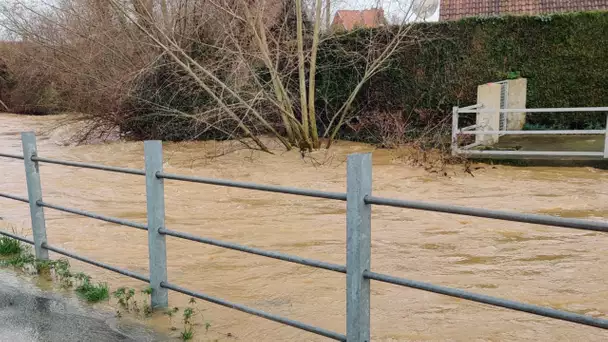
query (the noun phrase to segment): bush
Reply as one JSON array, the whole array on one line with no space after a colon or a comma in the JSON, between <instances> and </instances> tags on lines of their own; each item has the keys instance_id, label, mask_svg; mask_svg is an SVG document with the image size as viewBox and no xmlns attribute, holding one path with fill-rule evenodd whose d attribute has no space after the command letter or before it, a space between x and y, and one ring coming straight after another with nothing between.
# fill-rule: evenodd
<instances>
[{"instance_id":1,"label":"bush","mask_svg":"<svg viewBox=\"0 0 608 342\"><path fill-rule=\"evenodd\" d=\"M218 107L211 97L202 90L198 84L175 64L166 58L160 58L154 66L136 78L133 83L130 95L123 103L118 123L120 130L124 135L137 139L159 139L173 141L197 139L229 139L227 132L236 131L236 124L231 120L222 121L210 115L204 115L198 114ZM214 115L222 115L218 112Z\"/></svg>"},{"instance_id":2,"label":"bush","mask_svg":"<svg viewBox=\"0 0 608 342\"><path fill-rule=\"evenodd\" d=\"M527 107L532 108L605 106L608 102L608 55L605 50L608 45L608 12L585 12L544 16L530 16L474 18L448 22L414 24L411 37L388 63L385 69L370 80L356 99L356 123L374 121L363 116L400 112L415 127L431 126L451 116L451 107L476 104L476 89L479 84L522 76L528 79ZM328 118L342 104L358 80L357 76L366 66L363 57L369 52L361 42L370 36L368 30L360 30L325 41L320 48L319 62L317 111ZM581 129L605 125L605 113L586 114L566 113L562 114L534 114L528 116L528 124L565 129ZM370 138L369 132L357 126L358 131L347 125L342 129L341 137L358 140Z\"/></svg>"},{"instance_id":3,"label":"bush","mask_svg":"<svg viewBox=\"0 0 608 342\"><path fill-rule=\"evenodd\" d=\"M452 106L470 105L476 103L476 89L479 84L524 76L528 81L527 107L532 108L605 106L608 102L608 59L606 51L608 44L608 12L585 12L544 16L469 18L458 21L413 24L409 35L380 71L365 84L353 103L351 113L338 138L389 144L402 136L414 138L427 133L429 128L448 125ZM67 110L83 112L112 128L119 127L124 136L140 139L187 140L192 139L231 139L240 133L233 119L228 119L208 95L169 59L132 41L128 33L110 26L101 35L104 46L110 46L91 56L90 51L100 47L87 40L73 37L55 44L63 53L21 43L13 49L20 53L7 54L7 67L0 64L0 97L15 111L41 114ZM328 124L354 88L367 64L365 56L376 55L391 38L394 31L383 29L378 34L362 29L324 38L318 52L316 108L319 133L323 134ZM212 49L213 43L187 47L194 59L218 66L216 76L243 94L271 121L276 120L275 106L261 100L252 100L260 89L251 79L232 72L235 62L224 52ZM584 114L567 113L563 114L530 114L527 125L567 129L581 129L605 126L605 113ZM297 71L293 71L285 82L295 104L299 102ZM293 54L282 54L286 71L298 63ZM245 123L257 134L266 134L251 121ZM238 107L238 102L223 93L228 105ZM234 110L242 117L250 117L243 108ZM261 63L258 78L267 83ZM389 130L391 122L399 123L394 131ZM254 78L247 69L248 77Z\"/></svg>"},{"instance_id":4,"label":"bush","mask_svg":"<svg viewBox=\"0 0 608 342\"><path fill-rule=\"evenodd\" d=\"M76 288L76 292L88 301L93 303L105 300L109 298L109 289L106 283L92 284L90 281L90 277L81 277L82 283Z\"/></svg>"},{"instance_id":5,"label":"bush","mask_svg":"<svg viewBox=\"0 0 608 342\"><path fill-rule=\"evenodd\" d=\"M409 36L386 63L385 68L364 85L353 105L354 109L340 133L338 138L391 145L391 141L414 139L429 132L429 128L449 126L452 107L475 104L477 86L489 82L520 77L528 78L527 104L528 108L604 106L608 103L608 55L604 52L608 43L608 12L585 12L544 16L515 16L484 18L469 18L458 21L413 24ZM137 80L120 128L135 137L174 140L193 139L225 139L231 137L225 132L234 132L234 123L229 120L206 120L195 115L198 111L215 105L201 89L170 63L163 61ZM316 106L320 134L324 132L333 115L343 104L358 82L367 65L366 55L377 53L394 35L389 28L384 35L370 34L369 29L361 29L325 39L319 49L318 62ZM528 125L565 129L581 129L605 126L605 113L528 114ZM297 87L297 72L293 72L287 85ZM214 51L200 51L200 58L214 58ZM226 122L224 127L209 127L206 122ZM189 114L185 116L173 115L167 108ZM294 87L292 95L297 103L297 91ZM296 61L289 60L284 64L293 66ZM370 44L370 36L376 39Z\"/></svg>"},{"instance_id":6,"label":"bush","mask_svg":"<svg viewBox=\"0 0 608 342\"><path fill-rule=\"evenodd\" d=\"M15 239L9 237L3 236L4 237L0 237L0 255L4 256L13 255L21 253L22 249L22 247L19 241Z\"/></svg>"}]
</instances>

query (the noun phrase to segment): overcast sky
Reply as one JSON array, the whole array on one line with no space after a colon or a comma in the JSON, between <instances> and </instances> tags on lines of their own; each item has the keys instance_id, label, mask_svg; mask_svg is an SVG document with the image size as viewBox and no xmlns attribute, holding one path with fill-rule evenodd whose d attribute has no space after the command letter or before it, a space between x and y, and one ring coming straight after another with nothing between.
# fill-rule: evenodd
<instances>
[{"instance_id":1,"label":"overcast sky","mask_svg":"<svg viewBox=\"0 0 608 342\"><path fill-rule=\"evenodd\" d=\"M439 20L439 5L432 15L425 19L416 17L412 10L412 1L422 1L428 4L441 1L439 0L331 0L332 20L337 10L360 10L379 7L384 9L387 20L393 24L402 23L406 18L408 22L415 21L428 21L433 22ZM55 0L0 0L0 6L8 6L17 1L24 2L29 5L38 6L45 3L47 4L55 2ZM10 38L0 25L0 40ZM2 15L0 12L0 20L2 20Z\"/></svg>"},{"instance_id":2,"label":"overcast sky","mask_svg":"<svg viewBox=\"0 0 608 342\"><path fill-rule=\"evenodd\" d=\"M412 10L412 1L420 1L424 4L431 5L435 3L439 4L439 0L335 0L331 4L333 15L335 15L335 12L340 9L345 10L349 9L354 10L359 10L379 7L384 9L385 15L389 21L395 17L399 18L399 21L403 21L404 17L407 17L408 21L413 21L422 20L422 18L416 18ZM438 21L439 17L439 6L438 6L434 13L425 20L433 22Z\"/></svg>"}]
</instances>

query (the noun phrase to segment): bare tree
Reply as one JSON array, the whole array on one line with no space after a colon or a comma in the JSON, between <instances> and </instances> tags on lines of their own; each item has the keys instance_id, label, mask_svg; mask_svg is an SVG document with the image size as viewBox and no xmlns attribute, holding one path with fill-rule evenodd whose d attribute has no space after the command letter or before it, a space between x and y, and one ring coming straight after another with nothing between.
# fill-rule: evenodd
<instances>
[{"instance_id":1,"label":"bare tree","mask_svg":"<svg viewBox=\"0 0 608 342\"><path fill-rule=\"evenodd\" d=\"M179 78L198 87L213 104L186 113L168 104L151 104L164 119L185 118L236 137L245 137L261 150L270 151L259 134L270 134L287 149L296 148L309 150L321 147L321 137L318 131L316 75L319 47L334 34L329 28L331 12L330 0L198 0L62 0L44 5L42 10L28 5L24 0L14 0L19 10L6 6L0 8L5 17L1 24L28 42L44 49L46 55L35 62L60 70L65 82L74 82L85 91L92 91L91 87L105 90L117 103L132 95L134 79L169 63L179 69ZM322 134L328 148L352 112L355 101L364 85L386 67L387 63L413 34L411 26L401 25L392 28L384 27L370 31L365 43L370 47L358 57L365 66L356 84L345 101L332 115ZM175 91L186 90L178 84ZM376 44L380 36L384 40L382 44ZM323 20L327 30L322 32Z\"/></svg>"}]
</instances>

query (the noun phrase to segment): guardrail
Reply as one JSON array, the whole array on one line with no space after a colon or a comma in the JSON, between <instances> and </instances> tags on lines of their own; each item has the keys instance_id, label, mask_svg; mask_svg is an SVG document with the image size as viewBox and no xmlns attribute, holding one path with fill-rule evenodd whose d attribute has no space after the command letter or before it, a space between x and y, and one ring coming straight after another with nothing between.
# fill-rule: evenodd
<instances>
[{"instance_id":1,"label":"guardrail","mask_svg":"<svg viewBox=\"0 0 608 342\"><path fill-rule=\"evenodd\" d=\"M459 128L459 122L460 114L491 114L500 116L507 113L553 113L576 112L608 112L608 107L553 108L494 109L489 109L480 104L469 106L461 108L457 107L453 107L452 119L452 155L479 156L509 156L532 157L572 157L590 159L608 159L608 114L606 121L606 128L602 130L507 130L506 123L503 129L495 130L499 127L489 127L478 120L476 124L461 128ZM497 142L499 136L510 135L604 135L604 147L603 151L592 152L576 151L536 151L514 150L478 150L472 149L483 144L480 140L460 148L458 138L461 135L469 135L482 136L486 135L495 136Z\"/></svg>"},{"instance_id":2,"label":"guardrail","mask_svg":"<svg viewBox=\"0 0 608 342\"><path fill-rule=\"evenodd\" d=\"M343 193L321 191L173 174L163 172L162 142L158 141L148 141L144 142L145 170L114 167L87 163L58 160L40 157L37 152L34 133L22 133L23 156L0 153L0 157L24 159L28 192L27 198L0 192L0 197L29 203L33 233L33 241L1 230L0 234L34 245L37 259L49 259L48 250L149 283L152 289L151 302L153 308L168 307L168 290L174 291L271 320L339 341L361 342L370 340L370 280L388 283L422 290L524 312L604 329L608 329L608 320L550 308L518 302L375 272L370 268L371 250L371 215L372 205L386 206L445 213L593 231L608 232L608 222L563 218L550 216L472 208L467 207L378 197L372 195L372 166L370 154L352 154L347 159L347 191ZM172 180L312 197L346 202L347 265L340 265L193 235L169 229L165 224L164 180ZM191 290L172 283L167 278L165 236L174 237L340 273L346 274L346 334L330 331ZM39 169L40 162L144 176L146 183L147 225L131 221L58 205L43 201ZM149 244L149 277L99 262L50 245L47 241L44 214L44 207L147 231Z\"/></svg>"}]
</instances>

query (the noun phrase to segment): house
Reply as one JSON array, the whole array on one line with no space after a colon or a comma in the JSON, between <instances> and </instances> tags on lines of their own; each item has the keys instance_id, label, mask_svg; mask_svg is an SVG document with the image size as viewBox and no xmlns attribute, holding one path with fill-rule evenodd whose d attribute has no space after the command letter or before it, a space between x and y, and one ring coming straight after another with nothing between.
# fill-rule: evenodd
<instances>
[{"instance_id":1,"label":"house","mask_svg":"<svg viewBox=\"0 0 608 342\"><path fill-rule=\"evenodd\" d=\"M333 30L342 31L349 31L359 27L370 28L380 27L381 26L386 25L387 21L386 21L383 9L379 9L356 10L338 10L333 20L331 27Z\"/></svg>"},{"instance_id":2,"label":"house","mask_svg":"<svg viewBox=\"0 0 608 342\"><path fill-rule=\"evenodd\" d=\"M456 20L464 17L479 16L520 15L535 15L556 13L563 12L589 11L598 10L608 10L608 0L441 0L439 19L440 21L449 20Z\"/></svg>"}]
</instances>

